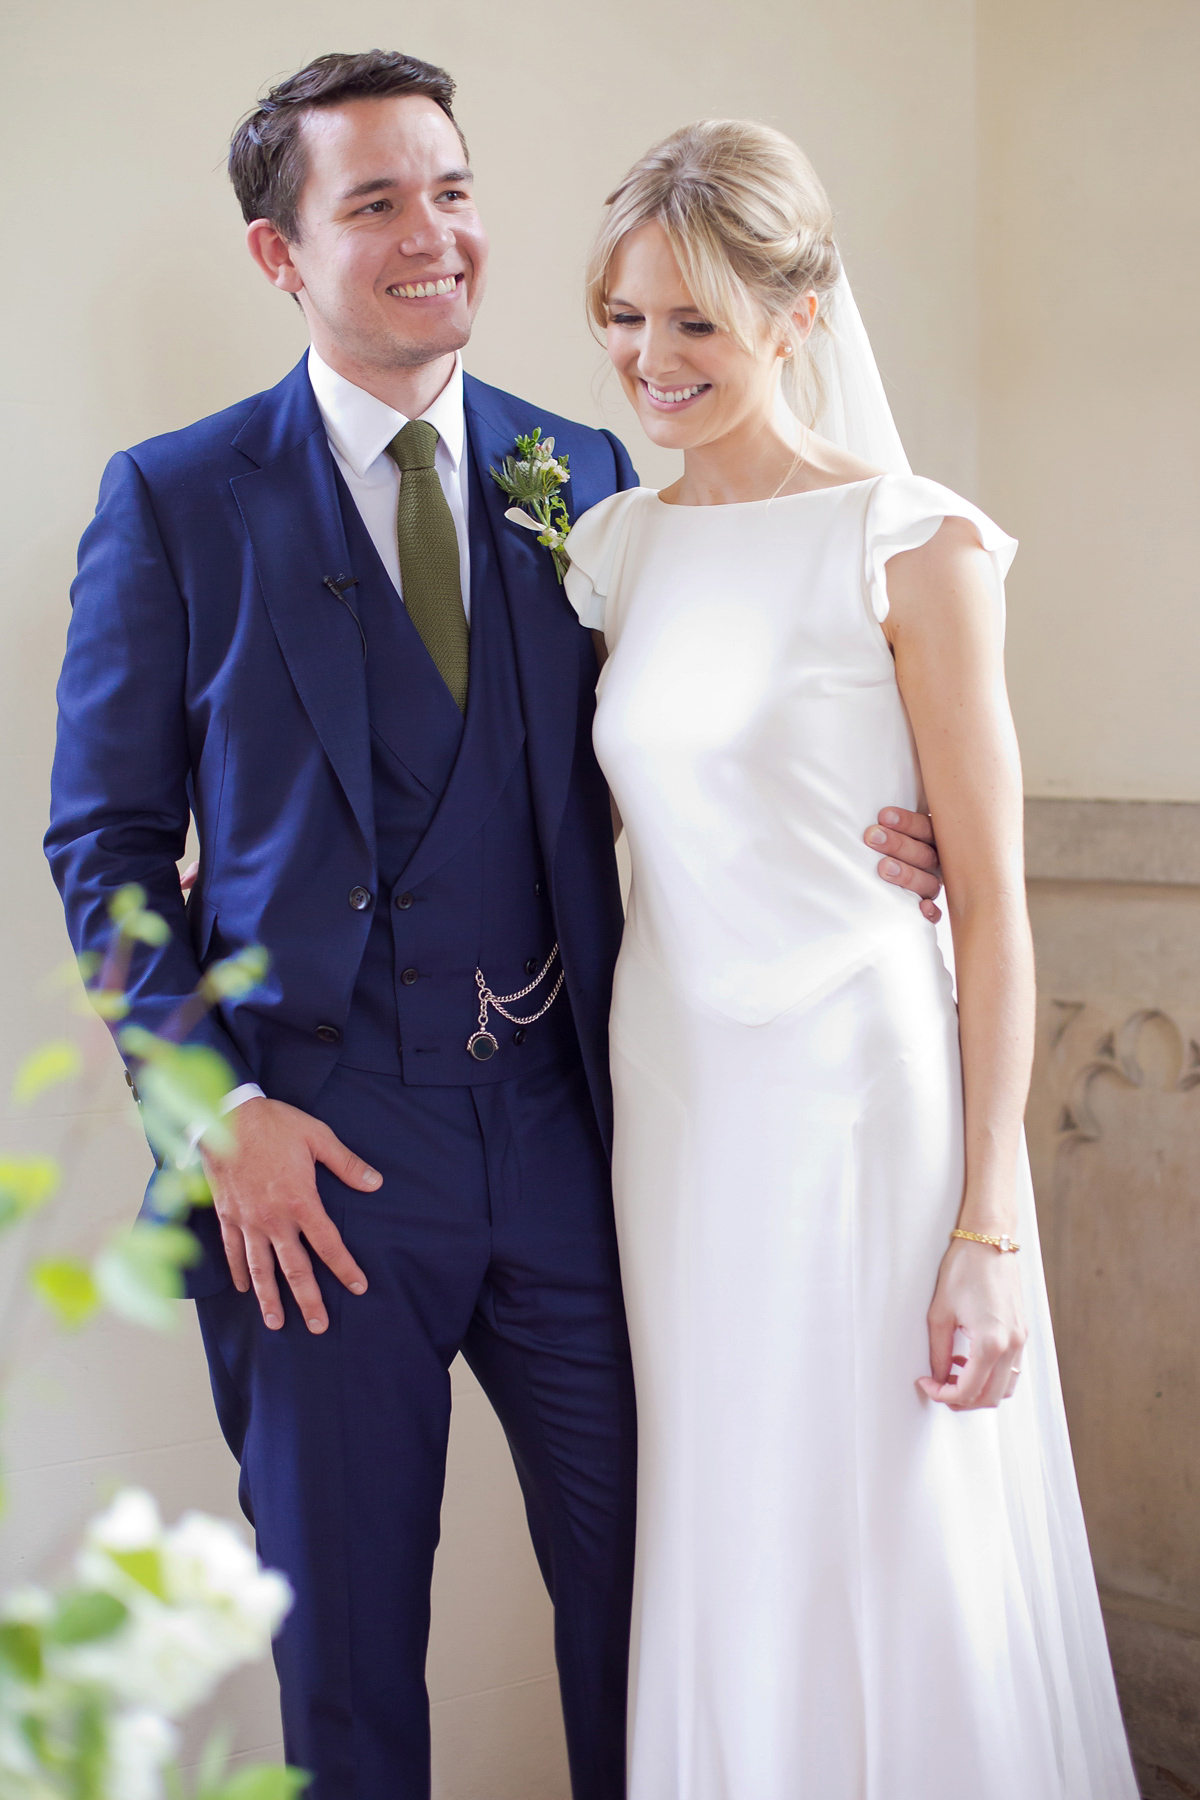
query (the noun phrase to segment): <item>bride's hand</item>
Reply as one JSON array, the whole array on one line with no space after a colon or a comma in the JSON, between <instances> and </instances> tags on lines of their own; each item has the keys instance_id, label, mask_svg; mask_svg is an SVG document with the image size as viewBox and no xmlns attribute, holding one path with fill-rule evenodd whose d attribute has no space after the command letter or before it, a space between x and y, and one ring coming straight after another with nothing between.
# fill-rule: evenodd
<instances>
[{"instance_id":1,"label":"bride's hand","mask_svg":"<svg viewBox=\"0 0 1200 1800\"><path fill-rule=\"evenodd\" d=\"M921 1393L958 1411L996 1406L1015 1391L1027 1334L1017 1257L968 1240L953 1239L943 1259L928 1316L931 1375L921 1377L916 1384ZM966 1358L954 1354L954 1338L959 1329L970 1344Z\"/></svg>"}]
</instances>

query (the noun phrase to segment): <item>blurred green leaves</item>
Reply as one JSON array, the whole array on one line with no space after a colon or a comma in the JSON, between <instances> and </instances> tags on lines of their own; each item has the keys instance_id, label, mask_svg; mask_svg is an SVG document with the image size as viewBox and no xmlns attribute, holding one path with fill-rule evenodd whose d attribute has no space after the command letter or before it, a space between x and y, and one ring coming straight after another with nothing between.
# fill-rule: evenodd
<instances>
[{"instance_id":1,"label":"blurred green leaves","mask_svg":"<svg viewBox=\"0 0 1200 1800\"><path fill-rule=\"evenodd\" d=\"M116 929L118 938L157 947L164 946L170 939L170 926L162 916L146 909L146 892L139 884L128 884L117 891L109 905L109 915Z\"/></svg>"},{"instance_id":2,"label":"blurred green leaves","mask_svg":"<svg viewBox=\"0 0 1200 1800\"><path fill-rule=\"evenodd\" d=\"M239 952L210 966L202 978L199 990L214 1003L220 1000L241 998L261 985L269 966L269 955L262 946L252 945Z\"/></svg>"},{"instance_id":3,"label":"blurred green leaves","mask_svg":"<svg viewBox=\"0 0 1200 1800\"><path fill-rule=\"evenodd\" d=\"M143 1222L117 1235L100 1251L91 1266L72 1256L50 1256L37 1259L30 1272L32 1290L65 1329L74 1330L87 1323L104 1304L131 1323L162 1331L173 1329L178 1317L173 1303L184 1294L183 1271L200 1259L200 1248L192 1233L175 1224Z\"/></svg>"},{"instance_id":4,"label":"blurred green leaves","mask_svg":"<svg viewBox=\"0 0 1200 1800\"><path fill-rule=\"evenodd\" d=\"M96 1280L86 1264L72 1256L42 1257L32 1267L30 1278L33 1291L66 1330L74 1330L86 1323L100 1307L101 1297Z\"/></svg>"},{"instance_id":5,"label":"blurred green leaves","mask_svg":"<svg viewBox=\"0 0 1200 1800\"><path fill-rule=\"evenodd\" d=\"M110 1308L132 1323L159 1330L169 1330L176 1324L178 1315L173 1304L184 1293L183 1270L199 1261L201 1250L193 1234L178 1225L163 1223L141 1223L110 1241L94 1262L96 1287Z\"/></svg>"},{"instance_id":6,"label":"blurred green leaves","mask_svg":"<svg viewBox=\"0 0 1200 1800\"><path fill-rule=\"evenodd\" d=\"M261 1765L241 1770L219 1786L196 1790L196 1800L290 1800L308 1785L310 1778L305 1772L291 1768L269 1765Z\"/></svg>"},{"instance_id":7,"label":"blurred green leaves","mask_svg":"<svg viewBox=\"0 0 1200 1800\"><path fill-rule=\"evenodd\" d=\"M175 1765L175 1719L205 1696L222 1671L259 1656L287 1606L286 1583L260 1570L243 1546L242 1599L228 1591L232 1528L192 1513L165 1535L151 1497L128 1493L94 1526L76 1569L82 1584L57 1595L25 1587L0 1597L0 1800L123 1800L165 1792L184 1800L183 1776ZM147 908L145 890L131 883L110 902L112 930L106 954L88 953L57 976L54 986L77 1002L81 977L91 1006L118 1036L159 1168L153 1182L154 1217L115 1234L90 1258L65 1252L39 1255L36 1236L27 1244L27 1288L63 1329L78 1330L105 1308L136 1325L164 1331L176 1323L185 1270L200 1259L200 1245L178 1221L190 1206L211 1199L195 1146L200 1136L219 1151L233 1145L233 1127L221 1111L235 1074L214 1048L188 1040L213 1007L236 1003L262 982L269 959L254 946L211 966L158 1033L130 1023L127 989L136 948L161 948L171 940L172 924ZM272 1766L228 1770L228 1740L215 1743L188 1791L195 1800L293 1800L309 1779L300 1772ZM38 1235L51 1216L44 1211L61 1187L65 1168L48 1155L0 1156L0 1232L43 1214L29 1229ZM11 1090L12 1105L25 1109L59 1085L96 1074L73 1040L59 1037L36 1048L19 1066ZM62 1162L76 1174L91 1112L86 1098L74 1104ZM155 1526L149 1541L130 1539L127 1526L140 1507ZM114 1574L118 1589L105 1592L97 1558ZM201 1564L212 1593L192 1592ZM230 1634L229 1605L244 1615ZM267 1610L258 1588L271 1588Z\"/></svg>"},{"instance_id":8,"label":"blurred green leaves","mask_svg":"<svg viewBox=\"0 0 1200 1800\"><path fill-rule=\"evenodd\" d=\"M42 1156L32 1156L20 1158L0 1156L0 1231L43 1206L55 1194L61 1179L61 1169L54 1159Z\"/></svg>"},{"instance_id":9,"label":"blurred green leaves","mask_svg":"<svg viewBox=\"0 0 1200 1800\"><path fill-rule=\"evenodd\" d=\"M27 1056L19 1067L13 1083L12 1096L14 1104L25 1108L49 1088L76 1078L82 1070L82 1057L78 1046L70 1039L46 1043Z\"/></svg>"}]
</instances>

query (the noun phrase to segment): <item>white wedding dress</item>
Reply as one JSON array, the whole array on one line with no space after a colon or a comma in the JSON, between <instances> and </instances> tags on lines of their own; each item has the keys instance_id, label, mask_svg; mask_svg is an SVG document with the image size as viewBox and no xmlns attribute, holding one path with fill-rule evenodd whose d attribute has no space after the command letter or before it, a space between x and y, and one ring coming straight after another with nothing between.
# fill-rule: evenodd
<instances>
[{"instance_id":1,"label":"white wedding dress","mask_svg":"<svg viewBox=\"0 0 1200 1800\"><path fill-rule=\"evenodd\" d=\"M884 634L886 559L928 540L947 514L971 520L995 565L998 607L1014 543L975 508L928 480L893 474L762 503L681 508L640 489L612 496L574 526L566 591L583 620L606 634L594 742L627 829L633 881L613 1000L614 1190L640 1418L638 1546L631 1677L630 1800L1136 1800L1068 1445L1027 1170L1020 1169L1021 1257L1031 1334L1016 1395L998 1410L957 1415L920 1397L913 1382L929 1369L925 1316L964 1184L961 1078L953 984L913 897L882 882L861 833L883 805L923 806L920 770Z\"/></svg>"}]
</instances>

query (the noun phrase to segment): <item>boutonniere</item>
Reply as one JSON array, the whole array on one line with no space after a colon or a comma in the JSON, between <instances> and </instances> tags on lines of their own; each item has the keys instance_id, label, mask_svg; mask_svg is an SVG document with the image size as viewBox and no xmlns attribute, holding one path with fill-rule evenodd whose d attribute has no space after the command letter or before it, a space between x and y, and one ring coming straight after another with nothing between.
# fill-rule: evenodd
<instances>
[{"instance_id":1,"label":"boutonniere","mask_svg":"<svg viewBox=\"0 0 1200 1800\"><path fill-rule=\"evenodd\" d=\"M560 491L569 481L568 454L554 455L555 441L553 437L542 439L540 427L528 436L516 436L515 455L506 456L502 470L490 469L491 476L515 504L506 510L506 519L538 534L538 542L550 550L560 585L570 563L562 547L570 529L570 519Z\"/></svg>"}]
</instances>

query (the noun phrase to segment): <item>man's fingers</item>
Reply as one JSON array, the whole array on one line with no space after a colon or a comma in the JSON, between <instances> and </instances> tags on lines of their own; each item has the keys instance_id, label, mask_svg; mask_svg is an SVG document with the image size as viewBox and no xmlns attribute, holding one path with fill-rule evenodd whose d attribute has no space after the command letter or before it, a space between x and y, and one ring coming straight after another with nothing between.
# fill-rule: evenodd
<instances>
[{"instance_id":1,"label":"man's fingers","mask_svg":"<svg viewBox=\"0 0 1200 1800\"><path fill-rule=\"evenodd\" d=\"M895 807L890 807L882 810L878 815L878 823L889 830L896 831L911 839L917 839L930 846L935 843L932 821L929 815Z\"/></svg>"},{"instance_id":2,"label":"man's fingers","mask_svg":"<svg viewBox=\"0 0 1200 1800\"><path fill-rule=\"evenodd\" d=\"M315 1158L347 1185L363 1191L374 1191L382 1185L382 1176L346 1147L329 1128L317 1121L313 1121L312 1149Z\"/></svg>"},{"instance_id":3,"label":"man's fingers","mask_svg":"<svg viewBox=\"0 0 1200 1800\"><path fill-rule=\"evenodd\" d=\"M923 871L939 873L936 850L924 841L875 825L868 828L864 835L865 841L874 849L885 852L889 856Z\"/></svg>"},{"instance_id":4,"label":"man's fingers","mask_svg":"<svg viewBox=\"0 0 1200 1800\"><path fill-rule=\"evenodd\" d=\"M180 888L185 893L189 893L194 886L199 872L199 861L193 861L180 875Z\"/></svg>"},{"instance_id":5,"label":"man's fingers","mask_svg":"<svg viewBox=\"0 0 1200 1800\"><path fill-rule=\"evenodd\" d=\"M294 1297L308 1330L315 1334L322 1334L328 1327L328 1316L312 1267L311 1261L298 1236L290 1234L275 1241L274 1250L280 1270Z\"/></svg>"},{"instance_id":6,"label":"man's fingers","mask_svg":"<svg viewBox=\"0 0 1200 1800\"><path fill-rule=\"evenodd\" d=\"M250 1278L266 1326L272 1330L281 1329L284 1322L283 1308L276 1280L274 1251L269 1238L258 1232L245 1234L246 1252Z\"/></svg>"},{"instance_id":7,"label":"man's fingers","mask_svg":"<svg viewBox=\"0 0 1200 1800\"><path fill-rule=\"evenodd\" d=\"M366 1276L346 1248L340 1234L319 1203L298 1220L311 1249L347 1289L356 1295L365 1292L367 1285Z\"/></svg>"},{"instance_id":8,"label":"man's fingers","mask_svg":"<svg viewBox=\"0 0 1200 1800\"><path fill-rule=\"evenodd\" d=\"M237 1227L219 1219L220 1229L228 1264L235 1288L242 1293L250 1292L251 1282L242 1232Z\"/></svg>"},{"instance_id":9,"label":"man's fingers","mask_svg":"<svg viewBox=\"0 0 1200 1800\"><path fill-rule=\"evenodd\" d=\"M924 899L934 900L941 890L940 875L914 868L903 862L890 858L883 858L879 865L879 873L884 880L908 890Z\"/></svg>"}]
</instances>

